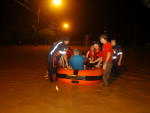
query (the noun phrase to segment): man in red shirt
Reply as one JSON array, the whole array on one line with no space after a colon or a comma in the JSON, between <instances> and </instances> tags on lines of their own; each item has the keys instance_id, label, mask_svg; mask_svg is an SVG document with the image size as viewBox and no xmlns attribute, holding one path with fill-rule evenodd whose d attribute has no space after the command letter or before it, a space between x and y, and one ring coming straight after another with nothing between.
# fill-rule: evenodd
<instances>
[{"instance_id":1,"label":"man in red shirt","mask_svg":"<svg viewBox=\"0 0 150 113\"><path fill-rule=\"evenodd\" d=\"M109 79L111 72L112 67L113 55L113 51L111 43L108 42L108 36L104 34L100 36L100 42L103 43L102 50L102 54L103 68L103 78L104 86L107 86L108 88L109 83ZM100 61L97 65L98 68L100 65Z\"/></svg>"}]
</instances>

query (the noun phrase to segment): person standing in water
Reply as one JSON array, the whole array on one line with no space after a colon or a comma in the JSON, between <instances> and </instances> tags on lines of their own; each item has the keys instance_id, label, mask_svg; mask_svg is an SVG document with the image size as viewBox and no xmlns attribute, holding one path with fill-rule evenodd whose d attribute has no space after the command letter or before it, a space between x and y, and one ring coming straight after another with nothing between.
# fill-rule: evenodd
<instances>
[{"instance_id":1,"label":"person standing in water","mask_svg":"<svg viewBox=\"0 0 150 113\"><path fill-rule=\"evenodd\" d=\"M103 44L102 49L102 55L103 69L103 80L104 86L108 87L109 85L109 80L112 68L113 63L112 65L113 57L113 51L111 43L108 42L108 36L106 34L102 34L100 37L100 42ZM97 67L100 67L100 63L101 63L100 61L97 65Z\"/></svg>"},{"instance_id":2,"label":"person standing in water","mask_svg":"<svg viewBox=\"0 0 150 113\"><path fill-rule=\"evenodd\" d=\"M112 73L117 77L121 76L120 75L120 68L123 55L123 53L121 47L116 43L116 39L112 39L111 42L113 49L113 62Z\"/></svg>"},{"instance_id":3,"label":"person standing in water","mask_svg":"<svg viewBox=\"0 0 150 113\"><path fill-rule=\"evenodd\" d=\"M65 66L68 67L68 64L66 52L66 45L70 44L69 43L69 41L68 37L66 37L61 41L55 42L52 46L49 51L46 60L47 58L48 70L48 75L50 78L50 82L55 82L56 80L56 71L58 67L59 64L58 63L61 59L62 66L65 67Z\"/></svg>"}]
</instances>

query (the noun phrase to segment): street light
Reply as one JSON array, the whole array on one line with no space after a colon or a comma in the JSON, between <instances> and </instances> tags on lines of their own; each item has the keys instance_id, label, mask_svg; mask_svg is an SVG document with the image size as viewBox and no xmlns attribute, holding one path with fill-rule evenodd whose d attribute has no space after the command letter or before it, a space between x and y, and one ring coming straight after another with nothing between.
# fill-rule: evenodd
<instances>
[{"instance_id":1,"label":"street light","mask_svg":"<svg viewBox=\"0 0 150 113\"><path fill-rule=\"evenodd\" d=\"M38 37L39 33L38 35L39 29L39 25L40 13L40 9L39 7L37 14L37 22L36 29L35 38L36 36L35 40L36 38L35 42L35 46L39 45L38 44ZM62 0L53 0L53 3L52 4L56 6L60 6L62 2Z\"/></svg>"},{"instance_id":2,"label":"street light","mask_svg":"<svg viewBox=\"0 0 150 113\"><path fill-rule=\"evenodd\" d=\"M37 12L33 11L33 9L29 8L29 7L22 3L17 0L13 0L18 3L22 6L34 13L37 14L37 20L36 25L35 38L35 46L39 45L38 44L38 35L39 27L40 13L40 5ZM50 0L54 2L52 4L56 6L60 6L62 4L62 0ZM24 1L27 2L26 0Z\"/></svg>"},{"instance_id":3,"label":"street light","mask_svg":"<svg viewBox=\"0 0 150 113\"><path fill-rule=\"evenodd\" d=\"M53 4L56 6L57 6L61 5L62 1L63 0L53 0Z\"/></svg>"},{"instance_id":4,"label":"street light","mask_svg":"<svg viewBox=\"0 0 150 113\"><path fill-rule=\"evenodd\" d=\"M68 23L64 23L63 26L64 30L68 30L69 28L69 24Z\"/></svg>"}]
</instances>

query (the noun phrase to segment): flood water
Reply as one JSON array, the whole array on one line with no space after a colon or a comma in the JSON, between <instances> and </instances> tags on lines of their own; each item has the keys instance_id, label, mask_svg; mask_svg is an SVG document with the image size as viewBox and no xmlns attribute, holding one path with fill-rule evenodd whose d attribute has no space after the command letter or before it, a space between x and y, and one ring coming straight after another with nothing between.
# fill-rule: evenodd
<instances>
[{"instance_id":1,"label":"flood water","mask_svg":"<svg viewBox=\"0 0 150 113\"><path fill-rule=\"evenodd\" d=\"M94 85L80 86L82 85L73 85L65 84L60 82L54 83L50 83L48 79L45 78L46 72L47 71L45 59L47 53L49 49L49 46L36 46L38 47L30 46L20 46L22 47L14 46L7 47L0 47L1 52L0 55L0 113L150 113L150 64L150 55L146 53L143 56L139 53L134 53L130 54L130 52L126 51L126 55L124 55L122 73L121 77L117 78L112 77L111 81L111 85L108 87L103 87L102 83ZM87 48L77 46L72 48L78 48L86 50ZM60 89L56 91L56 85Z\"/></svg>"}]
</instances>

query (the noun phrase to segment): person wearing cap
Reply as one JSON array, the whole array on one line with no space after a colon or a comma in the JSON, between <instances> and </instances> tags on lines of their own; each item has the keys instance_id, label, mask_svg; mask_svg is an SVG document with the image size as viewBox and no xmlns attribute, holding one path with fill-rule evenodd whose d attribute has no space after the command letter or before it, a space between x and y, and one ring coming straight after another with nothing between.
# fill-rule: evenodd
<instances>
[{"instance_id":1,"label":"person wearing cap","mask_svg":"<svg viewBox=\"0 0 150 113\"><path fill-rule=\"evenodd\" d=\"M117 77L121 76L120 75L120 68L123 55L122 48L121 50L120 44L119 46L116 42L116 39L112 39L111 42L113 49L113 62L112 73Z\"/></svg>"},{"instance_id":2,"label":"person wearing cap","mask_svg":"<svg viewBox=\"0 0 150 113\"><path fill-rule=\"evenodd\" d=\"M112 65L113 57L113 51L112 46L110 42L108 42L108 36L106 34L102 34L100 37L100 42L103 44L102 49L102 55L103 69L103 80L104 86L108 87L109 85L109 80L112 68L113 63ZM97 67L100 67L100 63L101 63L100 61L97 65Z\"/></svg>"},{"instance_id":3,"label":"person wearing cap","mask_svg":"<svg viewBox=\"0 0 150 113\"><path fill-rule=\"evenodd\" d=\"M61 41L55 42L51 47L47 55L46 60L47 58L48 70L48 75L50 78L50 82L55 82L56 80L56 71L58 67L59 64L58 63L61 59L61 63L64 63L62 64L61 64L64 68L65 66L68 67L68 64L66 52L66 47L69 43L69 39L67 38L65 38Z\"/></svg>"}]
</instances>

